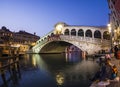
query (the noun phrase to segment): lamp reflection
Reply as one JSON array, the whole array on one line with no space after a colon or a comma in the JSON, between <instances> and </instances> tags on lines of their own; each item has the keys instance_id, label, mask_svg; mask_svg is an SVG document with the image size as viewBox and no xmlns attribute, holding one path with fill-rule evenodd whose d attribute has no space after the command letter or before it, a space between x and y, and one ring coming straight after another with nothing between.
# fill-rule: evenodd
<instances>
[{"instance_id":1,"label":"lamp reflection","mask_svg":"<svg viewBox=\"0 0 120 87\"><path fill-rule=\"evenodd\" d=\"M58 85L63 85L64 83L64 79L65 81L64 76L65 75L61 72L59 72L56 76L56 81Z\"/></svg>"},{"instance_id":2,"label":"lamp reflection","mask_svg":"<svg viewBox=\"0 0 120 87\"><path fill-rule=\"evenodd\" d=\"M32 64L35 68L37 66L36 59L37 58L32 58Z\"/></svg>"}]
</instances>

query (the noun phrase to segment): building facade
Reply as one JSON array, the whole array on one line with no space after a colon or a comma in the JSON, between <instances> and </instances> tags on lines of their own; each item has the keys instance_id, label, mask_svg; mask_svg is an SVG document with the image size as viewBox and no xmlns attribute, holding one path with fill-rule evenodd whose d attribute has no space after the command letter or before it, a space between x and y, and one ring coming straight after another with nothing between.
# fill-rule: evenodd
<instances>
[{"instance_id":1,"label":"building facade","mask_svg":"<svg viewBox=\"0 0 120 87\"><path fill-rule=\"evenodd\" d=\"M108 0L108 3L110 11L109 18L112 31L113 31L112 34L114 37L112 39L115 45L116 44L120 44L120 0Z\"/></svg>"},{"instance_id":2,"label":"building facade","mask_svg":"<svg viewBox=\"0 0 120 87\"><path fill-rule=\"evenodd\" d=\"M32 34L28 33L28 32L20 30L19 32L14 32L14 36L13 34L14 38L14 41L13 39L14 43L28 44L30 44L37 41L37 40L41 38L35 34L36 33Z\"/></svg>"},{"instance_id":3,"label":"building facade","mask_svg":"<svg viewBox=\"0 0 120 87\"><path fill-rule=\"evenodd\" d=\"M31 47L36 44L34 43L41 38L34 33L34 34L29 33L25 31L21 31L21 30L18 32L13 32L8 29L4 26L0 29L0 51L3 51L0 53L5 54L9 54L10 53L9 50L13 50L11 49L18 50L19 48L19 52L22 52L23 53L29 50L30 48Z\"/></svg>"}]
</instances>

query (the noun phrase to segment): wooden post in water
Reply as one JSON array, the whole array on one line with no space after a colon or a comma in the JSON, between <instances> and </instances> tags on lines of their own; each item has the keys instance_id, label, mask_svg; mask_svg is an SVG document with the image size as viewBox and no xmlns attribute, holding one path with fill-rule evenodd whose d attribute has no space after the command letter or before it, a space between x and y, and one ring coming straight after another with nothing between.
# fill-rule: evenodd
<instances>
[{"instance_id":1,"label":"wooden post in water","mask_svg":"<svg viewBox=\"0 0 120 87\"><path fill-rule=\"evenodd\" d=\"M15 84L18 82L17 73L16 61L16 57L14 55L13 60L14 64L13 65L13 70L12 68L14 77L15 81Z\"/></svg>"},{"instance_id":2,"label":"wooden post in water","mask_svg":"<svg viewBox=\"0 0 120 87\"><path fill-rule=\"evenodd\" d=\"M17 63L17 70L19 77L20 78L21 78L21 74L19 62L19 51L17 51L17 57L16 58L18 62Z\"/></svg>"},{"instance_id":3,"label":"wooden post in water","mask_svg":"<svg viewBox=\"0 0 120 87\"><path fill-rule=\"evenodd\" d=\"M20 70L19 61L17 63L17 70L19 77L20 78L21 78L21 74Z\"/></svg>"},{"instance_id":4,"label":"wooden post in water","mask_svg":"<svg viewBox=\"0 0 120 87\"><path fill-rule=\"evenodd\" d=\"M7 82L5 75L5 71L3 70L0 71L3 82L4 86L7 87L8 87Z\"/></svg>"},{"instance_id":5,"label":"wooden post in water","mask_svg":"<svg viewBox=\"0 0 120 87\"><path fill-rule=\"evenodd\" d=\"M21 75L19 61L19 57L17 56L11 56L13 57L1 58L0 59L0 71L1 77L3 81L3 85L4 87L8 87L8 84L7 84L10 79L11 81L12 79L13 84L17 84L18 82L18 78L21 78ZM7 72L5 71L9 71L10 75L10 76L9 80L8 78L6 78L6 74ZM5 64L3 66L2 62L4 62L5 60Z\"/></svg>"}]
</instances>

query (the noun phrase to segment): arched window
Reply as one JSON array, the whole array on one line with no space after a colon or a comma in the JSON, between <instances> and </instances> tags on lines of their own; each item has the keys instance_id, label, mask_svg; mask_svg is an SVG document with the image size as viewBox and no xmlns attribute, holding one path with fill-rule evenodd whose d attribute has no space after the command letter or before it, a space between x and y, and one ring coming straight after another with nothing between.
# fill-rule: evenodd
<instances>
[{"instance_id":1,"label":"arched window","mask_svg":"<svg viewBox=\"0 0 120 87\"><path fill-rule=\"evenodd\" d=\"M66 29L64 33L64 35L69 35L69 29Z\"/></svg>"},{"instance_id":2,"label":"arched window","mask_svg":"<svg viewBox=\"0 0 120 87\"><path fill-rule=\"evenodd\" d=\"M47 39L45 36L44 40Z\"/></svg>"},{"instance_id":3,"label":"arched window","mask_svg":"<svg viewBox=\"0 0 120 87\"><path fill-rule=\"evenodd\" d=\"M74 29L71 30L71 35L74 36L76 36L76 30Z\"/></svg>"},{"instance_id":4,"label":"arched window","mask_svg":"<svg viewBox=\"0 0 120 87\"><path fill-rule=\"evenodd\" d=\"M94 38L100 38L101 40L101 32L98 30L97 29L94 33Z\"/></svg>"},{"instance_id":5,"label":"arched window","mask_svg":"<svg viewBox=\"0 0 120 87\"><path fill-rule=\"evenodd\" d=\"M110 40L110 35L108 31L105 31L103 34L103 39Z\"/></svg>"},{"instance_id":6,"label":"arched window","mask_svg":"<svg viewBox=\"0 0 120 87\"><path fill-rule=\"evenodd\" d=\"M78 36L84 36L84 31L81 29L79 29L78 32Z\"/></svg>"},{"instance_id":7,"label":"arched window","mask_svg":"<svg viewBox=\"0 0 120 87\"><path fill-rule=\"evenodd\" d=\"M87 30L85 34L86 37L92 37L92 31L91 30Z\"/></svg>"},{"instance_id":8,"label":"arched window","mask_svg":"<svg viewBox=\"0 0 120 87\"><path fill-rule=\"evenodd\" d=\"M51 36L54 36L54 33L51 33Z\"/></svg>"}]
</instances>

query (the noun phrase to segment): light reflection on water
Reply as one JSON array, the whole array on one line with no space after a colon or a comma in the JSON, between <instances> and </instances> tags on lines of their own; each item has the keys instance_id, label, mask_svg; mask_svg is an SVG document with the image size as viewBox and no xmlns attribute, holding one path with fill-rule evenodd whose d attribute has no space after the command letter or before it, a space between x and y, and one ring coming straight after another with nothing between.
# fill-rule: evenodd
<instances>
[{"instance_id":1,"label":"light reflection on water","mask_svg":"<svg viewBox=\"0 0 120 87\"><path fill-rule=\"evenodd\" d=\"M82 59L79 54L80 53L74 53L66 54L62 53L64 54L40 54L42 55L36 54L29 54L25 55L25 57L22 61L22 69L24 73L23 72L23 77L20 83L19 87L52 87L59 87L57 86L64 87L89 87L90 83L89 78L90 77L95 73L98 68L99 67L97 63L90 58L87 59L89 60ZM31 77L32 83L30 83L30 79ZM23 85L24 83L24 86Z\"/></svg>"}]
</instances>

